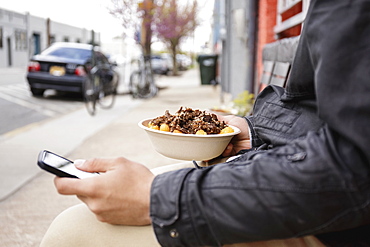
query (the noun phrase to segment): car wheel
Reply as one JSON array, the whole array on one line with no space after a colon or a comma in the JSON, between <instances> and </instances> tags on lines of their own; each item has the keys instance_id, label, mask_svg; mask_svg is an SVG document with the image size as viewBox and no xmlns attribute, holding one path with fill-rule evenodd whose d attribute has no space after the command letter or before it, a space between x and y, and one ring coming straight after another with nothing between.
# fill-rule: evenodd
<instances>
[{"instance_id":1,"label":"car wheel","mask_svg":"<svg viewBox=\"0 0 370 247\"><path fill-rule=\"evenodd\" d=\"M32 88L30 89L31 91L33 96L38 97L42 97L44 93L45 90L44 89L40 89Z\"/></svg>"}]
</instances>

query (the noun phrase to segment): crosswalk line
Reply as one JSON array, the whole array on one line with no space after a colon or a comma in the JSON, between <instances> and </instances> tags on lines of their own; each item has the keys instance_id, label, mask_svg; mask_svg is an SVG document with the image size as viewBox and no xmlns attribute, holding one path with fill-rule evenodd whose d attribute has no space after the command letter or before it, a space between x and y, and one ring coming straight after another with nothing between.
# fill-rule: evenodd
<instances>
[{"instance_id":1,"label":"crosswalk line","mask_svg":"<svg viewBox=\"0 0 370 247\"><path fill-rule=\"evenodd\" d=\"M2 85L0 88L0 98L4 99L11 102L22 106L36 111L47 116L55 116L61 114L67 113L80 108L82 106L81 102L76 101L72 101L68 102L60 100L50 100L43 98L39 98L33 97L29 90L28 86L24 84L13 84L9 85Z\"/></svg>"},{"instance_id":2,"label":"crosswalk line","mask_svg":"<svg viewBox=\"0 0 370 247\"><path fill-rule=\"evenodd\" d=\"M30 104L30 102L17 98L14 97L4 93L0 92L0 98L4 99L8 101L12 102L27 108L34 110L43 114L51 117L56 115L56 113L55 112L44 108L38 105L34 104Z\"/></svg>"}]
</instances>

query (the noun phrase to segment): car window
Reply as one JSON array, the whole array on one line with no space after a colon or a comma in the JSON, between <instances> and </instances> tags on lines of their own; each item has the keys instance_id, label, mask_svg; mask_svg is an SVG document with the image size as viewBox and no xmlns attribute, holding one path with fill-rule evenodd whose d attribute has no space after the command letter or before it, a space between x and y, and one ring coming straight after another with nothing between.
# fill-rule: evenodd
<instances>
[{"instance_id":1,"label":"car window","mask_svg":"<svg viewBox=\"0 0 370 247\"><path fill-rule=\"evenodd\" d=\"M46 50L41 54L46 55L48 55L66 58L77 59L87 60L88 59L91 57L91 52L90 50L82 49L67 47L61 47L54 49Z\"/></svg>"}]
</instances>

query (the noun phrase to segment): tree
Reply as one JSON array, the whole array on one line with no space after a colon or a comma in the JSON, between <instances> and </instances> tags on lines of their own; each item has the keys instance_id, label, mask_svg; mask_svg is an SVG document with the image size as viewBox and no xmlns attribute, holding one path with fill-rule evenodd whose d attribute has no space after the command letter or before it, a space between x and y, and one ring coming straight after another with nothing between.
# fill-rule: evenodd
<instances>
[{"instance_id":1,"label":"tree","mask_svg":"<svg viewBox=\"0 0 370 247\"><path fill-rule=\"evenodd\" d=\"M199 24L197 20L197 1L193 0L192 3L187 2L185 5L180 5L177 0L164 0L160 1L157 1L157 4L154 21L154 29L156 34L161 41L166 44L172 56L173 62L173 74L176 75L177 73L177 65L176 56L180 44L183 39L193 33L195 29Z\"/></svg>"},{"instance_id":2,"label":"tree","mask_svg":"<svg viewBox=\"0 0 370 247\"><path fill-rule=\"evenodd\" d=\"M140 29L139 37L137 38L142 47L144 55L150 55L151 51L152 29L153 15L155 8L154 0L111 0L113 6L110 10L111 14L121 20L122 25L126 32L137 32L138 29Z\"/></svg>"},{"instance_id":3,"label":"tree","mask_svg":"<svg viewBox=\"0 0 370 247\"><path fill-rule=\"evenodd\" d=\"M140 22L141 13L139 11L139 3L143 1L141 0L111 0L112 5L109 9L110 14L120 20L123 27L125 33L135 32L135 30L138 26Z\"/></svg>"},{"instance_id":4,"label":"tree","mask_svg":"<svg viewBox=\"0 0 370 247\"><path fill-rule=\"evenodd\" d=\"M155 35L166 45L173 58L173 73L177 75L177 66L176 55L178 52L178 48L182 40L193 32L198 25L197 16L197 1L193 0L190 4L187 0L186 4L179 4L180 1L176 0L111 0L113 6L110 11L110 13L120 19L125 30L129 32L135 30L140 24L140 41L145 55L150 55L151 51L150 47L152 42L152 36Z\"/></svg>"},{"instance_id":5,"label":"tree","mask_svg":"<svg viewBox=\"0 0 370 247\"><path fill-rule=\"evenodd\" d=\"M152 35L153 31L152 30L153 17L155 6L154 0L143 0L143 2L139 3L139 10L140 10L142 14L141 19L142 17L141 34L141 43L143 47L144 53L144 55L151 55L151 51Z\"/></svg>"}]
</instances>

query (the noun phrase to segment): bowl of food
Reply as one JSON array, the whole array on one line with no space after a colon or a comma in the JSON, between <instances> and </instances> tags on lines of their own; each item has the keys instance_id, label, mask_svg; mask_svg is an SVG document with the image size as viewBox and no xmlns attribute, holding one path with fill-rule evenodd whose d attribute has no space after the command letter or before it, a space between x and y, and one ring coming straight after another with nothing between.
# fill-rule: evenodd
<instances>
[{"instance_id":1,"label":"bowl of food","mask_svg":"<svg viewBox=\"0 0 370 247\"><path fill-rule=\"evenodd\" d=\"M156 151L167 157L182 160L196 160L198 161L211 159L220 156L232 138L241 132L237 127L228 125L224 122L218 120L216 115L205 111L197 110L181 107L175 114L171 114L167 111L161 116L150 119L145 119L139 122L138 126L146 131Z\"/></svg>"}]
</instances>

